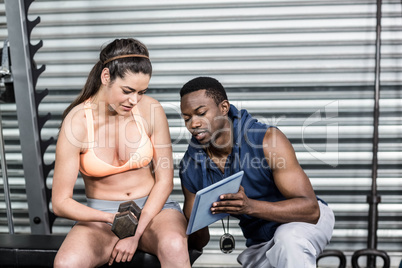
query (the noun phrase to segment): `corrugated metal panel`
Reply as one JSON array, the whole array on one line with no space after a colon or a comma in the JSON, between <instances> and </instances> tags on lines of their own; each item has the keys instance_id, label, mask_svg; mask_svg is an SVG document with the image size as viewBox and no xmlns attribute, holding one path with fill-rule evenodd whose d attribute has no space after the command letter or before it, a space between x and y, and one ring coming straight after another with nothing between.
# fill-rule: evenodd
<instances>
[{"instance_id":1,"label":"corrugated metal panel","mask_svg":"<svg viewBox=\"0 0 402 268\"><path fill-rule=\"evenodd\" d=\"M46 70L39 78L37 89L48 88L50 92L39 108L42 113L51 112L53 116L42 132L43 139L56 135L62 111L80 90L90 69L96 60L100 46L115 38L136 37L149 47L154 69L149 94L161 101L168 115L174 149L176 165L186 149L189 136L180 118L178 90L187 80L200 75L210 75L216 77L227 87L230 100L241 108L245 108L262 121L276 125L287 135L293 144L300 162L310 177L317 194L324 198L334 210L337 218L333 239L329 248L341 249L349 256L355 250L366 247L368 205L366 199L371 183L371 150L375 46L376 2L372 0L339 1L319 0L243 1L237 0L177 1L34 1L29 11L31 18L41 17L41 22L33 31L33 40L43 40L44 45L34 57L38 65L46 64ZM378 187L383 200L379 207L379 248L388 251L394 265L401 260L402 198L402 118L402 17L401 1L384 0L382 25L381 100ZM13 208L17 232L29 232L24 179L14 104L1 104L8 165L12 189ZM197 265L207 267L236 266L235 254L223 255L218 251L218 240L223 230L218 222L211 227L212 239ZM7 37L4 4L0 4L0 42ZM237 239L237 253L244 248L243 239L234 219L230 227ZM53 229L57 234L69 231L70 221L58 219ZM183 202L176 168L173 198ZM0 203L0 231L7 232L4 203ZM84 202L83 182L79 179L74 196ZM54 161L54 146L50 146L45 156L45 161Z\"/></svg>"}]
</instances>

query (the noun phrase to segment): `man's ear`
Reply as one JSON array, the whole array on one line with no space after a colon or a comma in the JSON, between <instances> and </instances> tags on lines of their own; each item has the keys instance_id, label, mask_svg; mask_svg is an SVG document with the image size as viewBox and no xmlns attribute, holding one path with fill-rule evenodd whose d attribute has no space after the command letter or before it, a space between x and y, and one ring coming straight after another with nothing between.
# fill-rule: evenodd
<instances>
[{"instance_id":1,"label":"man's ear","mask_svg":"<svg viewBox=\"0 0 402 268\"><path fill-rule=\"evenodd\" d=\"M228 100L225 100L223 101L219 104L221 111L223 115L227 115L229 111L230 107L230 104Z\"/></svg>"},{"instance_id":2,"label":"man's ear","mask_svg":"<svg viewBox=\"0 0 402 268\"><path fill-rule=\"evenodd\" d=\"M110 80L110 73L108 68L104 68L102 71L101 76L101 81L103 85L105 85L109 84Z\"/></svg>"}]
</instances>

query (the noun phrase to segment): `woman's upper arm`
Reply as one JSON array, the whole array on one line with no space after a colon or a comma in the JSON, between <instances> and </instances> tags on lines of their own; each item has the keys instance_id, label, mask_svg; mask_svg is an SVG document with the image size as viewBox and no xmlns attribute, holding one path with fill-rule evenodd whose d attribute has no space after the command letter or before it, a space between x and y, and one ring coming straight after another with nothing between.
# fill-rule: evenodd
<instances>
[{"instance_id":1,"label":"woman's upper arm","mask_svg":"<svg viewBox=\"0 0 402 268\"><path fill-rule=\"evenodd\" d=\"M68 198L72 198L73 190L79 171L79 165L80 155L82 148L82 144L86 131L80 120L71 116L67 116L63 122L56 145L56 156L53 180L52 189L52 202L57 206L58 202Z\"/></svg>"},{"instance_id":2,"label":"woman's upper arm","mask_svg":"<svg viewBox=\"0 0 402 268\"><path fill-rule=\"evenodd\" d=\"M153 161L156 178L158 181L158 174L159 178L168 177L171 181L173 177L173 164L172 149L171 140L167 118L163 108L158 101L154 101L151 105L151 112L150 117L152 134L151 135L151 139L154 149L154 154Z\"/></svg>"}]
</instances>

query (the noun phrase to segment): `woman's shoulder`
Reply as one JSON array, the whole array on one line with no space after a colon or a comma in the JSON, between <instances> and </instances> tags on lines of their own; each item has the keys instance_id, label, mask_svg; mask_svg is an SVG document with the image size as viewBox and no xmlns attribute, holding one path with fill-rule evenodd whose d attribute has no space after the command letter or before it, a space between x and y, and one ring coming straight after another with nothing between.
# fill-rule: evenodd
<instances>
[{"instance_id":1,"label":"woman's shoulder","mask_svg":"<svg viewBox=\"0 0 402 268\"><path fill-rule=\"evenodd\" d=\"M160 115L162 111L163 112L164 112L163 108L160 102L154 98L147 95L144 95L140 102L138 102L137 107L141 115L145 116L146 117L153 116L155 113Z\"/></svg>"},{"instance_id":2,"label":"woman's shoulder","mask_svg":"<svg viewBox=\"0 0 402 268\"><path fill-rule=\"evenodd\" d=\"M146 127L148 135L150 136L155 128L155 126L159 126L160 127L164 125L167 121L166 115L164 109L158 100L149 96L145 95L144 96L141 100L137 105L139 112L143 119L146 123Z\"/></svg>"},{"instance_id":3,"label":"woman's shoulder","mask_svg":"<svg viewBox=\"0 0 402 268\"><path fill-rule=\"evenodd\" d=\"M142 99L141 100L138 104L141 106L147 106L151 104L156 105L161 105L159 101L152 97L148 95L143 95Z\"/></svg>"},{"instance_id":4,"label":"woman's shoulder","mask_svg":"<svg viewBox=\"0 0 402 268\"><path fill-rule=\"evenodd\" d=\"M84 108L84 104L82 103L73 108L66 116L63 121L61 126L60 133L61 135L62 133L66 136L69 140L69 136L74 137L74 140L83 142L86 140L87 130L85 114Z\"/></svg>"},{"instance_id":5,"label":"woman's shoulder","mask_svg":"<svg viewBox=\"0 0 402 268\"><path fill-rule=\"evenodd\" d=\"M84 123L85 115L84 107L84 103L81 103L71 109L70 111L66 116L63 121L63 125L64 123L69 124L80 124Z\"/></svg>"}]
</instances>

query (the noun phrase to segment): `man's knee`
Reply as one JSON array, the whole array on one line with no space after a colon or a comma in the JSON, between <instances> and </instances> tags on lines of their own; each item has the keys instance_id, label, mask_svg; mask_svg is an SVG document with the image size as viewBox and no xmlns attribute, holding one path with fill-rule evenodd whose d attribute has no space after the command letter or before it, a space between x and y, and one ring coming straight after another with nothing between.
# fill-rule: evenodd
<instances>
[{"instance_id":1,"label":"man's knee","mask_svg":"<svg viewBox=\"0 0 402 268\"><path fill-rule=\"evenodd\" d=\"M300 228L285 228L279 229L279 227L276 233L275 233L273 246L267 251L266 256L270 264L274 267L314 267L317 251L310 241L299 232L301 232Z\"/></svg>"},{"instance_id":2,"label":"man's knee","mask_svg":"<svg viewBox=\"0 0 402 268\"><path fill-rule=\"evenodd\" d=\"M314 267L317 253L314 247L307 239L293 236L291 235L282 235L277 237L274 241L274 245L266 252L266 257L268 262L271 266L268 267Z\"/></svg>"},{"instance_id":3,"label":"man's knee","mask_svg":"<svg viewBox=\"0 0 402 268\"><path fill-rule=\"evenodd\" d=\"M295 253L306 254L310 254L314 256L316 255L316 250L310 241L309 241L305 238L293 238L290 236L286 236L288 237L282 237L278 239L275 239L274 247L278 249L276 250L282 255L289 255L291 256L297 254Z\"/></svg>"}]
</instances>

